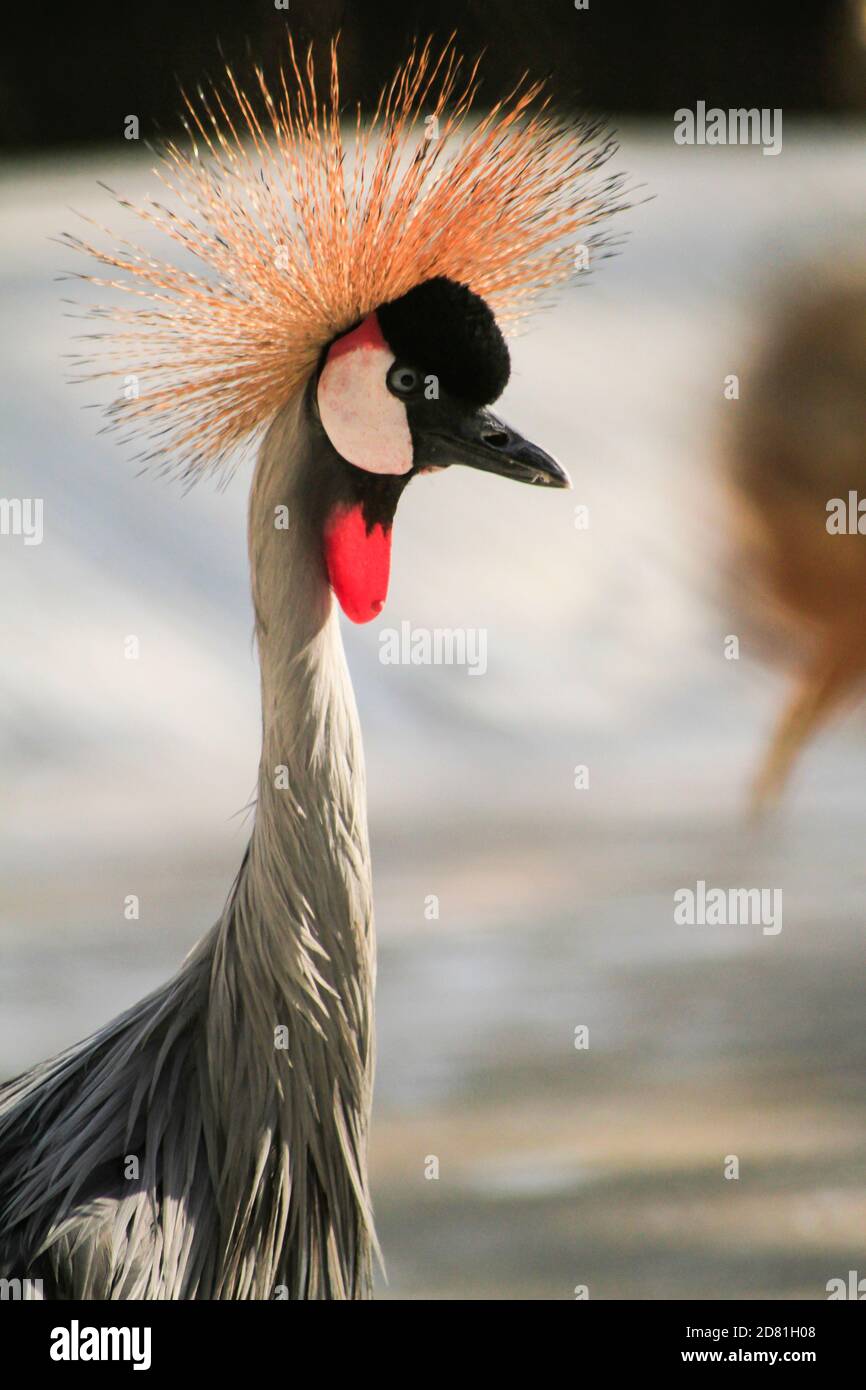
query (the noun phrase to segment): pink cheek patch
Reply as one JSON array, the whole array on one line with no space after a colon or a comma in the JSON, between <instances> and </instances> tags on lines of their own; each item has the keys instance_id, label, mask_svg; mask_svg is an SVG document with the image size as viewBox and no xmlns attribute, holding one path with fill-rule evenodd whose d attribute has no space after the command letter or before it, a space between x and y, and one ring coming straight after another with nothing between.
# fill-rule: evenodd
<instances>
[{"instance_id":1,"label":"pink cheek patch","mask_svg":"<svg viewBox=\"0 0 866 1390\"><path fill-rule=\"evenodd\" d=\"M377 522L368 533L361 506L356 505L349 507L337 506L329 517L324 529L324 548L329 581L345 614L355 623L365 623L378 616L384 606L388 588L390 565L391 529L386 530Z\"/></svg>"},{"instance_id":2,"label":"pink cheek patch","mask_svg":"<svg viewBox=\"0 0 866 1390\"><path fill-rule=\"evenodd\" d=\"M321 422L334 448L348 462L366 471L379 474L401 475L411 471L413 461L411 436L404 405L387 389L386 374L395 359L382 335L374 312L354 330L336 341L330 349L318 382L317 401Z\"/></svg>"}]
</instances>

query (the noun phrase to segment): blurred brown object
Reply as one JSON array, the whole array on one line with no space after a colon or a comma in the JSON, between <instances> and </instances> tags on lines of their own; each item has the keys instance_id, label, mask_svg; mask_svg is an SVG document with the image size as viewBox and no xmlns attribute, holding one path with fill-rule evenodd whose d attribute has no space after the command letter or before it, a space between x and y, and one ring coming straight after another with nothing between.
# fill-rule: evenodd
<instances>
[{"instance_id":1,"label":"blurred brown object","mask_svg":"<svg viewBox=\"0 0 866 1390\"><path fill-rule=\"evenodd\" d=\"M861 516L856 503L866 497L866 262L859 262L817 277L806 277L772 322L760 360L745 380L731 449L731 475L736 494L738 543L779 634L784 637L796 684L779 720L753 790L758 809L776 800L804 743L830 715L855 696L866 671L866 499ZM853 506L854 531L831 531L834 498L843 505L845 518Z\"/></svg>"}]
</instances>

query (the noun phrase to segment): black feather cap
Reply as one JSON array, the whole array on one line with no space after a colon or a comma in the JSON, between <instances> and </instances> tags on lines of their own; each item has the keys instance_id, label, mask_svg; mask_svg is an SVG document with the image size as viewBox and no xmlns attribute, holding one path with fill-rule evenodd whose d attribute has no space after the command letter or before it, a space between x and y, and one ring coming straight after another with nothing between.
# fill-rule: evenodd
<instances>
[{"instance_id":1,"label":"black feather cap","mask_svg":"<svg viewBox=\"0 0 866 1390\"><path fill-rule=\"evenodd\" d=\"M399 298L378 308L377 315L382 332L396 358L409 362L425 374L434 374L449 394L477 406L490 404L502 393L510 376L510 357L504 338L492 312L484 300L462 283L440 276L421 283Z\"/></svg>"}]
</instances>

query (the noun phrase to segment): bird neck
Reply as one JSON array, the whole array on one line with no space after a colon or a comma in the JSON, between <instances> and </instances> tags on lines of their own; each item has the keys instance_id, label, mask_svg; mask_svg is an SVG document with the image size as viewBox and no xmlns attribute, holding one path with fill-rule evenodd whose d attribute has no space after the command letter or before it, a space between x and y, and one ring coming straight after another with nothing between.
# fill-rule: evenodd
<instances>
[{"instance_id":1,"label":"bird neck","mask_svg":"<svg viewBox=\"0 0 866 1390\"><path fill-rule=\"evenodd\" d=\"M256 633L261 665L262 741L255 823L242 876L244 891L258 931L278 937L283 961L302 972L306 983L322 971L340 995L355 991L357 973L370 955L371 896L363 752L357 712L323 557L320 527L308 500L310 443L300 396L278 416L263 442L250 497L249 540Z\"/></svg>"},{"instance_id":2,"label":"bird neck","mask_svg":"<svg viewBox=\"0 0 866 1390\"><path fill-rule=\"evenodd\" d=\"M328 1276L347 1290L368 1282L372 1235L366 1191L366 1137L372 1085L371 1026L374 954L363 757L355 704L321 552L321 541L307 515L297 481L306 443L301 402L294 402L275 422L263 443L251 495L249 538L257 639L261 665L263 733L255 822L245 858L215 937L208 1044L211 1081L221 1113L231 1117L231 1131L259 1144L264 1124L270 1151L291 1154L291 1180L276 1200L285 1203L287 1230L323 1205L346 1234L339 1244L341 1268ZM294 1233L301 1248L321 1238L310 1230Z\"/></svg>"},{"instance_id":3,"label":"bird neck","mask_svg":"<svg viewBox=\"0 0 866 1390\"><path fill-rule=\"evenodd\" d=\"M319 521L306 496L310 446L305 429L302 398L295 399L276 420L263 444L251 492L249 538L256 634L261 666L262 740L255 826L250 847L250 872L266 880L277 858L282 866L291 859L293 898L301 891L325 946L369 916L369 874L363 749L354 694L345 659L339 623L326 572Z\"/></svg>"}]
</instances>

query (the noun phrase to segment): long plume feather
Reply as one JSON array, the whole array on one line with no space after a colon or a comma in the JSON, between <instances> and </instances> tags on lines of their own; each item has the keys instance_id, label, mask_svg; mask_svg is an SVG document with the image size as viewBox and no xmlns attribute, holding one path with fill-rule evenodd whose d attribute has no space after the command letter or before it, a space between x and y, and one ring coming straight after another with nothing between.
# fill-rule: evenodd
<instances>
[{"instance_id":1,"label":"long plume feather","mask_svg":"<svg viewBox=\"0 0 866 1390\"><path fill-rule=\"evenodd\" d=\"M480 63L464 65L452 38L437 55L430 41L416 47L381 96L369 123L357 109L347 159L336 40L330 47L330 79L324 96L317 88L312 46L302 60L289 37L287 61L272 92L258 68L251 97L226 67L224 82L185 100L188 144L167 143L154 170L174 206L150 197L137 205L115 194L118 203L182 249L186 269L85 219L112 240L108 250L68 234L61 240L101 262L112 274L78 277L129 295L128 302L89 308L89 315L118 327L96 334L98 358L78 357L78 379L137 377L139 393L131 400L121 394L107 407L108 428L149 441L141 459L188 478L225 462L244 441L261 433L313 371L324 346L370 311L432 276L447 275L486 298L507 329L523 316L541 293L575 273L575 243L597 249L607 239L590 228L620 207L621 177L593 177L617 147L597 123L585 122L575 130L554 115L541 84L524 79L480 118L472 119Z\"/></svg>"}]
</instances>

